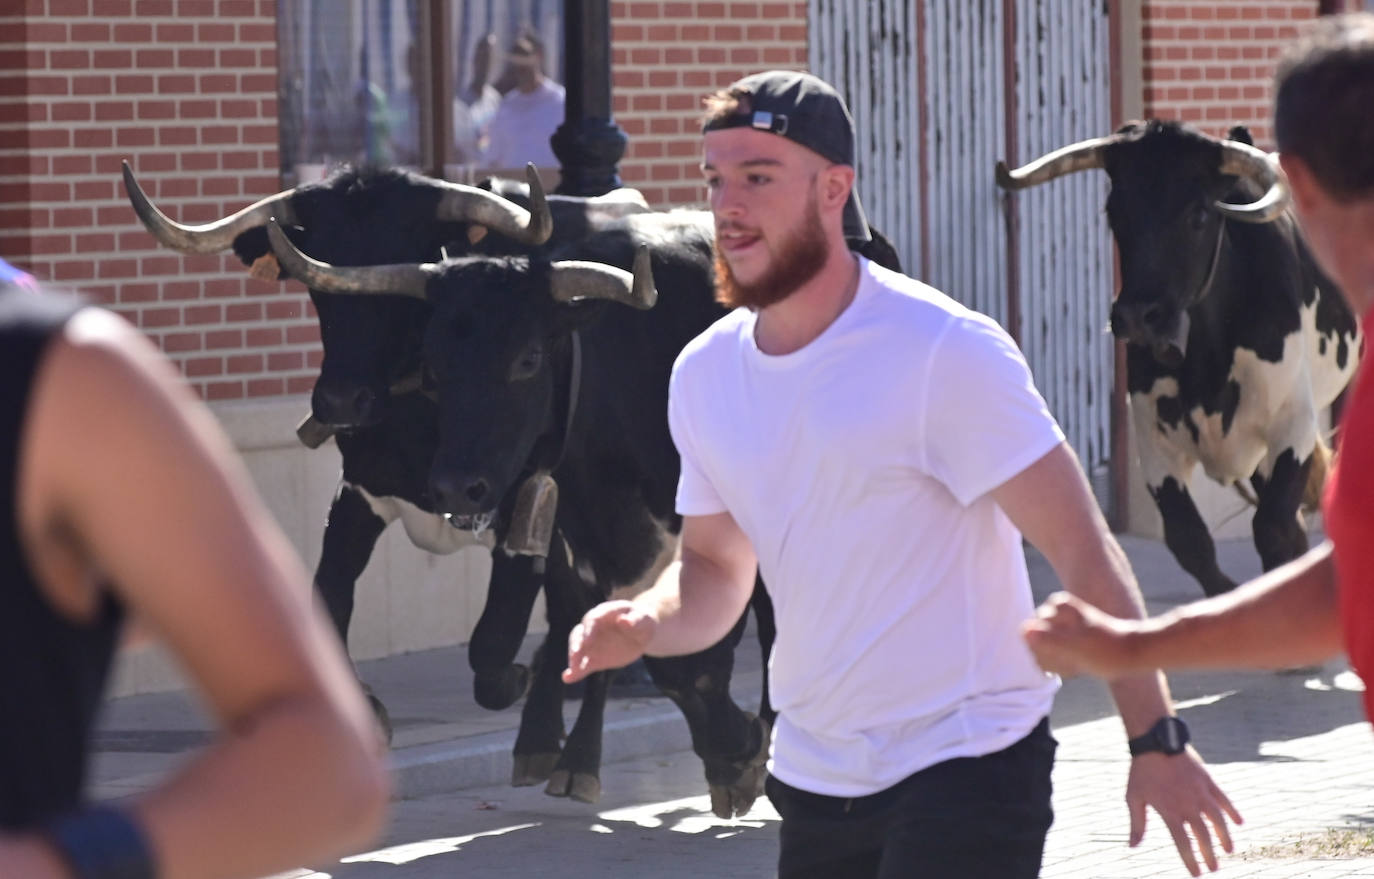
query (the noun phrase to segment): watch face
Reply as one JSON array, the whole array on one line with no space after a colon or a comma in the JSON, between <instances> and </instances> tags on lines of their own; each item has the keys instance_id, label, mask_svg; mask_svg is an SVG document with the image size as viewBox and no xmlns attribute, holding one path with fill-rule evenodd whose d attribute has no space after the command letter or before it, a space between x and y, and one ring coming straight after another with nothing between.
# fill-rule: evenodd
<instances>
[{"instance_id":1,"label":"watch face","mask_svg":"<svg viewBox=\"0 0 1374 879\"><path fill-rule=\"evenodd\" d=\"M1172 753L1182 750L1183 744L1179 730L1176 722L1166 721L1163 731L1163 742L1165 750Z\"/></svg>"}]
</instances>

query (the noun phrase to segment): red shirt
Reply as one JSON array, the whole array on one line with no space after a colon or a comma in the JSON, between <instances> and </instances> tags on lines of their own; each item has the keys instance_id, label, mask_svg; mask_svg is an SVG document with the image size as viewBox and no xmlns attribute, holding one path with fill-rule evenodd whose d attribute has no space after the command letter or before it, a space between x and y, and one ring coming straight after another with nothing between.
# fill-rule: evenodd
<instances>
[{"instance_id":1,"label":"red shirt","mask_svg":"<svg viewBox=\"0 0 1374 879\"><path fill-rule=\"evenodd\" d=\"M1340 608L1346 651L1355 670L1366 684L1364 700L1366 715L1374 721L1374 365L1362 364L1344 409L1339 436L1339 453L1326 489L1323 507L1326 532L1332 543L1340 595ZM1366 339L1374 338L1374 311L1361 322Z\"/></svg>"}]
</instances>

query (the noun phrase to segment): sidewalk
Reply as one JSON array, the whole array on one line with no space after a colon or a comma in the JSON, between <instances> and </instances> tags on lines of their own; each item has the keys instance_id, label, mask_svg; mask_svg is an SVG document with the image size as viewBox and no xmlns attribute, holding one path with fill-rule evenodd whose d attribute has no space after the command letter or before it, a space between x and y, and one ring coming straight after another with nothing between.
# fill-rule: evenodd
<instances>
[{"instance_id":1,"label":"sidewalk","mask_svg":"<svg viewBox=\"0 0 1374 879\"><path fill-rule=\"evenodd\" d=\"M1374 876L1374 859L1321 859L1346 838L1327 836L1328 829L1374 827L1374 737L1361 715L1358 682L1341 661L1305 674L1205 673L1171 675L1174 696L1193 732L1195 745L1247 821L1236 833L1237 853L1225 859L1223 877L1323 877ZM1048 841L1043 876L1052 879L1105 879L1184 874L1165 827L1152 812L1144 843L1136 850L1126 848L1128 825L1124 797L1128 760L1123 732L1105 687L1093 680L1068 681L1056 703L1052 722L1060 745L1054 779L1056 822ZM446 648L359 664L361 675L388 706L395 730L392 758L399 798L414 799L456 790L507 784L518 709L484 712L471 699L471 677L463 648ZM180 693L133 696L111 701L99 732L92 776L97 797L123 796L146 787L210 737L203 715ZM604 763L689 749L685 722L667 699L614 700L607 708ZM1152 613L1201 595L1160 543L1123 538ZM742 704L756 702L762 675L756 643L746 638L739 652L734 691ZM1238 579L1258 573L1258 561L1247 541L1220 543L1222 566ZM1031 575L1037 600L1057 587L1046 563L1032 554ZM527 659L536 644L532 638L521 653Z\"/></svg>"}]
</instances>

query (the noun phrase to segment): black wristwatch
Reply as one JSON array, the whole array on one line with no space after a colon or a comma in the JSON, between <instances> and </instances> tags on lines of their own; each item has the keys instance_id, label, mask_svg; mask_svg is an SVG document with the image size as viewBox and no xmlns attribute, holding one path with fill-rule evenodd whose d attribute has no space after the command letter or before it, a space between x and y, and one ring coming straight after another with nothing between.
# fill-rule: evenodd
<instances>
[{"instance_id":1,"label":"black wristwatch","mask_svg":"<svg viewBox=\"0 0 1374 879\"><path fill-rule=\"evenodd\" d=\"M1155 723L1145 734L1129 740L1128 745L1132 758L1146 753L1159 752L1169 755L1176 755L1183 752L1190 739L1190 735L1187 725L1177 716L1165 716Z\"/></svg>"}]
</instances>

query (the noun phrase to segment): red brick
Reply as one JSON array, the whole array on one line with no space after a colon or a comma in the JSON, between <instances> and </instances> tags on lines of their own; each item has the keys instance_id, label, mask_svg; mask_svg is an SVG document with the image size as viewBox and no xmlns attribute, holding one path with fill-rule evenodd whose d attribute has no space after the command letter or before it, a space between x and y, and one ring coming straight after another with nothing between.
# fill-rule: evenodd
<instances>
[{"instance_id":1,"label":"red brick","mask_svg":"<svg viewBox=\"0 0 1374 879\"><path fill-rule=\"evenodd\" d=\"M240 23L238 27L237 41L241 43L266 43L275 45L276 37L276 30L275 25L262 23ZM273 60L264 63L274 64Z\"/></svg>"},{"instance_id":2,"label":"red brick","mask_svg":"<svg viewBox=\"0 0 1374 879\"><path fill-rule=\"evenodd\" d=\"M171 0L136 0L135 13L141 17L154 16L166 17L174 15L174 8Z\"/></svg>"},{"instance_id":3,"label":"red brick","mask_svg":"<svg viewBox=\"0 0 1374 879\"><path fill-rule=\"evenodd\" d=\"M264 358L261 353L234 355L226 358L226 370L231 374L258 373L263 371Z\"/></svg>"},{"instance_id":4,"label":"red brick","mask_svg":"<svg viewBox=\"0 0 1374 879\"><path fill-rule=\"evenodd\" d=\"M134 116L134 104L129 101L105 101L95 104L95 119L102 122L132 120Z\"/></svg>"},{"instance_id":5,"label":"red brick","mask_svg":"<svg viewBox=\"0 0 1374 879\"><path fill-rule=\"evenodd\" d=\"M218 357L200 357L198 358L190 358L183 362L183 370L185 375L192 377L218 376L223 374L224 366L223 359Z\"/></svg>"},{"instance_id":6,"label":"red brick","mask_svg":"<svg viewBox=\"0 0 1374 879\"><path fill-rule=\"evenodd\" d=\"M92 14L103 17L128 17L132 12L132 5L131 0L94 0Z\"/></svg>"},{"instance_id":7,"label":"red brick","mask_svg":"<svg viewBox=\"0 0 1374 879\"><path fill-rule=\"evenodd\" d=\"M118 49L116 50L98 50L92 53L93 66L98 69L130 69L133 65L133 52L126 49Z\"/></svg>"},{"instance_id":8,"label":"red brick","mask_svg":"<svg viewBox=\"0 0 1374 879\"><path fill-rule=\"evenodd\" d=\"M285 390L285 382L278 378L260 378L247 381L247 397L281 396Z\"/></svg>"},{"instance_id":9,"label":"red brick","mask_svg":"<svg viewBox=\"0 0 1374 879\"><path fill-rule=\"evenodd\" d=\"M316 344L320 341L319 328L317 324L304 325L288 327L286 331L286 341L290 344Z\"/></svg>"},{"instance_id":10,"label":"red brick","mask_svg":"<svg viewBox=\"0 0 1374 879\"><path fill-rule=\"evenodd\" d=\"M223 329L205 332L205 346L207 350L214 350L244 347L244 331L237 329ZM249 346L258 347L253 342Z\"/></svg>"},{"instance_id":11,"label":"red brick","mask_svg":"<svg viewBox=\"0 0 1374 879\"><path fill-rule=\"evenodd\" d=\"M203 350L204 346L203 335L199 332L180 332L178 333L169 333L163 336L160 343L163 351L169 353L180 353Z\"/></svg>"},{"instance_id":12,"label":"red brick","mask_svg":"<svg viewBox=\"0 0 1374 879\"><path fill-rule=\"evenodd\" d=\"M55 70L66 70L89 69L91 65L91 53L83 49L64 49L60 50L53 50L48 53L48 68Z\"/></svg>"},{"instance_id":13,"label":"red brick","mask_svg":"<svg viewBox=\"0 0 1374 879\"><path fill-rule=\"evenodd\" d=\"M242 399L244 395L244 383L237 381L229 381L225 382L209 382L205 387L205 399L210 401L234 399Z\"/></svg>"},{"instance_id":14,"label":"red brick","mask_svg":"<svg viewBox=\"0 0 1374 879\"><path fill-rule=\"evenodd\" d=\"M156 301L158 296L157 285L152 283L124 283L119 285L116 298L121 303L136 303ZM78 236L78 247L79 249L81 236Z\"/></svg>"},{"instance_id":15,"label":"red brick","mask_svg":"<svg viewBox=\"0 0 1374 879\"><path fill-rule=\"evenodd\" d=\"M116 24L113 29L113 38L115 43L122 44L128 44L147 43L152 41L154 32L152 25L140 22ZM136 53L139 66L142 66L141 51Z\"/></svg>"},{"instance_id":16,"label":"red brick","mask_svg":"<svg viewBox=\"0 0 1374 879\"><path fill-rule=\"evenodd\" d=\"M176 53L169 49L139 49L133 56L138 70L146 70L152 67L171 67L176 64Z\"/></svg>"},{"instance_id":17,"label":"red brick","mask_svg":"<svg viewBox=\"0 0 1374 879\"><path fill-rule=\"evenodd\" d=\"M303 376L291 376L286 379L286 394L306 394L311 392L313 388L315 380L315 375L307 375Z\"/></svg>"},{"instance_id":18,"label":"red brick","mask_svg":"<svg viewBox=\"0 0 1374 879\"><path fill-rule=\"evenodd\" d=\"M271 372L281 372L305 369L304 356L299 350L290 352L275 352L267 354L266 365L267 370Z\"/></svg>"},{"instance_id":19,"label":"red brick","mask_svg":"<svg viewBox=\"0 0 1374 879\"><path fill-rule=\"evenodd\" d=\"M179 48L176 52L176 65L184 69L214 69L216 65L216 54L215 49L200 47Z\"/></svg>"}]
</instances>

